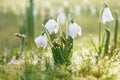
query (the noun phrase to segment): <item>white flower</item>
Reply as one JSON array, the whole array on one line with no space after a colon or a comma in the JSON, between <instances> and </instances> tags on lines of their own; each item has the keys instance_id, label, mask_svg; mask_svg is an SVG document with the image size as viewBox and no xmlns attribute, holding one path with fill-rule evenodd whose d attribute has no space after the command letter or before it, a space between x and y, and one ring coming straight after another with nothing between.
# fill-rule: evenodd
<instances>
[{"instance_id":1,"label":"white flower","mask_svg":"<svg viewBox=\"0 0 120 80\"><path fill-rule=\"evenodd\" d=\"M69 35L74 39L77 35L77 33L80 37L82 35L82 31L80 26L79 25L75 23L71 23L69 26Z\"/></svg>"},{"instance_id":2,"label":"white flower","mask_svg":"<svg viewBox=\"0 0 120 80\"><path fill-rule=\"evenodd\" d=\"M111 12L109 8L107 7L105 8L104 8L102 16L102 21L104 25L106 22L110 22L114 20Z\"/></svg>"},{"instance_id":3,"label":"white flower","mask_svg":"<svg viewBox=\"0 0 120 80\"><path fill-rule=\"evenodd\" d=\"M58 24L61 25L65 24L66 20L66 17L64 12L60 12L57 17Z\"/></svg>"},{"instance_id":4,"label":"white flower","mask_svg":"<svg viewBox=\"0 0 120 80\"><path fill-rule=\"evenodd\" d=\"M81 13L81 7L77 5L75 5L75 14L79 16Z\"/></svg>"},{"instance_id":5,"label":"white flower","mask_svg":"<svg viewBox=\"0 0 120 80\"><path fill-rule=\"evenodd\" d=\"M64 7L68 7L69 5L70 4L66 1L64 1L63 4Z\"/></svg>"},{"instance_id":6,"label":"white flower","mask_svg":"<svg viewBox=\"0 0 120 80\"><path fill-rule=\"evenodd\" d=\"M92 15L95 15L96 13L97 12L95 7L93 6L91 6L90 9Z\"/></svg>"},{"instance_id":7,"label":"white flower","mask_svg":"<svg viewBox=\"0 0 120 80\"><path fill-rule=\"evenodd\" d=\"M37 45L38 49L40 46L43 46L44 50L47 46L47 40L48 42L46 35L42 35L38 37L34 40L36 45Z\"/></svg>"},{"instance_id":8,"label":"white flower","mask_svg":"<svg viewBox=\"0 0 120 80\"><path fill-rule=\"evenodd\" d=\"M54 33L52 32L57 33L59 29L59 27L57 23L54 19L52 19L48 20L48 21L45 25L46 28L50 34Z\"/></svg>"}]
</instances>

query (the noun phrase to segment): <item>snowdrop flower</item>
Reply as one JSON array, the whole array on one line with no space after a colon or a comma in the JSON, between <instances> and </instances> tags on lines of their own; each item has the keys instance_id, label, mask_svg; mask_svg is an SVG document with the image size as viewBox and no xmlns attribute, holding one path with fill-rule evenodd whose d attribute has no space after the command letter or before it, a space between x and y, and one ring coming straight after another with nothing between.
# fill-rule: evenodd
<instances>
[{"instance_id":1,"label":"snowdrop flower","mask_svg":"<svg viewBox=\"0 0 120 80\"><path fill-rule=\"evenodd\" d=\"M46 1L44 5L44 7L49 8L51 8L51 3L48 1Z\"/></svg>"},{"instance_id":2,"label":"snowdrop flower","mask_svg":"<svg viewBox=\"0 0 120 80\"><path fill-rule=\"evenodd\" d=\"M92 15L95 15L96 13L97 12L95 7L93 6L91 6L90 9Z\"/></svg>"},{"instance_id":3,"label":"snowdrop flower","mask_svg":"<svg viewBox=\"0 0 120 80\"><path fill-rule=\"evenodd\" d=\"M80 37L82 35L82 31L80 26L77 24L73 22L73 24L72 22L69 26L69 35L74 39L77 35L77 33Z\"/></svg>"},{"instance_id":4,"label":"snowdrop flower","mask_svg":"<svg viewBox=\"0 0 120 80\"><path fill-rule=\"evenodd\" d=\"M68 7L69 5L70 4L66 1L64 1L63 4L64 7Z\"/></svg>"},{"instance_id":5,"label":"snowdrop flower","mask_svg":"<svg viewBox=\"0 0 120 80\"><path fill-rule=\"evenodd\" d=\"M88 0L83 0L83 4L89 4L90 1Z\"/></svg>"},{"instance_id":6,"label":"snowdrop flower","mask_svg":"<svg viewBox=\"0 0 120 80\"><path fill-rule=\"evenodd\" d=\"M46 28L50 34L54 33L52 32L57 33L59 29L59 27L57 23L54 19L52 19L48 20L48 21L45 25Z\"/></svg>"},{"instance_id":7,"label":"snowdrop flower","mask_svg":"<svg viewBox=\"0 0 120 80\"><path fill-rule=\"evenodd\" d=\"M34 40L36 45L37 45L38 49L40 46L43 46L44 50L47 46L47 40L48 42L46 35L42 35L38 37Z\"/></svg>"},{"instance_id":8,"label":"snowdrop flower","mask_svg":"<svg viewBox=\"0 0 120 80\"><path fill-rule=\"evenodd\" d=\"M50 16L53 17L55 16L53 15L56 15L55 9L50 9Z\"/></svg>"},{"instance_id":9,"label":"snowdrop flower","mask_svg":"<svg viewBox=\"0 0 120 80\"><path fill-rule=\"evenodd\" d=\"M60 12L57 17L58 24L61 25L65 24L66 20L66 17L64 12Z\"/></svg>"},{"instance_id":10,"label":"snowdrop flower","mask_svg":"<svg viewBox=\"0 0 120 80\"><path fill-rule=\"evenodd\" d=\"M104 8L102 16L102 21L104 25L106 22L110 22L113 21L113 17L111 12L109 8L107 7L105 8Z\"/></svg>"},{"instance_id":11,"label":"snowdrop flower","mask_svg":"<svg viewBox=\"0 0 120 80\"><path fill-rule=\"evenodd\" d=\"M75 14L78 15L81 13L81 7L77 5L75 5Z\"/></svg>"}]
</instances>

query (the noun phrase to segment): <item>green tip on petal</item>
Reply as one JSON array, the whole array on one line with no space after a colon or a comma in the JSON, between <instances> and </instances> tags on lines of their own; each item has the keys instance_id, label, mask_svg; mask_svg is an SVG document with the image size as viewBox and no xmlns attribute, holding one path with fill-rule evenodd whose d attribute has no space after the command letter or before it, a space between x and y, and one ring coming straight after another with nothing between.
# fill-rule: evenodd
<instances>
[{"instance_id":1,"label":"green tip on petal","mask_svg":"<svg viewBox=\"0 0 120 80\"><path fill-rule=\"evenodd\" d=\"M108 5L106 1L103 5L105 8L109 6Z\"/></svg>"},{"instance_id":2,"label":"green tip on petal","mask_svg":"<svg viewBox=\"0 0 120 80\"><path fill-rule=\"evenodd\" d=\"M30 2L33 2L33 0L30 0Z\"/></svg>"},{"instance_id":3,"label":"green tip on petal","mask_svg":"<svg viewBox=\"0 0 120 80\"><path fill-rule=\"evenodd\" d=\"M72 18L71 23L74 23L73 19Z\"/></svg>"},{"instance_id":4,"label":"green tip on petal","mask_svg":"<svg viewBox=\"0 0 120 80\"><path fill-rule=\"evenodd\" d=\"M42 34L42 37L45 33L46 32L42 32L41 36Z\"/></svg>"}]
</instances>

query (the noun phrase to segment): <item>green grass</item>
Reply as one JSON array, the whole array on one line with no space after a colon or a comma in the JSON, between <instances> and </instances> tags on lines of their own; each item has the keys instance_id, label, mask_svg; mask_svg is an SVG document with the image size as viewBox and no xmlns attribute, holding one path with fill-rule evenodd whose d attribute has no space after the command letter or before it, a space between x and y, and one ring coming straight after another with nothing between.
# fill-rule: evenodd
<instances>
[{"instance_id":1,"label":"green grass","mask_svg":"<svg viewBox=\"0 0 120 80\"><path fill-rule=\"evenodd\" d=\"M98 63L96 63L96 55L94 49L82 48L83 49L75 50L74 53L73 57L71 61L72 61L71 65L67 66L64 65L64 64L60 66L56 66L53 64L53 60L50 56L52 55L50 50L49 52L43 51L42 53L37 49L32 49L34 50L28 49L27 48L25 52L24 53L23 58L22 56L12 61L14 61L15 62L11 62L10 59L7 64L1 64L0 67L0 79L3 80L29 80L27 79L31 80L35 79L36 80L57 80L55 79L62 80L78 80L82 79L87 80L118 80L119 78L119 59L120 57L119 52L114 51L116 52L113 53L117 55L115 55L109 59L108 57L103 58L99 59ZM33 64L33 61L39 59L38 62ZM26 54L26 58L25 56Z\"/></svg>"},{"instance_id":2,"label":"green grass","mask_svg":"<svg viewBox=\"0 0 120 80\"><path fill-rule=\"evenodd\" d=\"M1 0L0 3L0 80L119 80L120 78L120 52L119 48L120 42L120 38L119 31L118 36L118 49L117 49L112 53L115 54L111 57L106 56L105 58L100 58L96 63L97 58L97 54L90 40L90 34L92 34L96 44L98 47L98 26L99 16L98 14L104 2L104 0L99 1L97 0L91 0L88 5L88 7L92 5L96 7L98 11L96 15L90 15L89 10L85 11L84 11L80 14L82 15L76 16L76 14L74 19L76 23L78 23L81 27L83 31L83 35L81 37L77 37L74 41L74 48L73 53L74 53L72 58L71 63L69 66L65 66L64 64L60 66L55 66L53 60L52 56L52 52L48 46L48 50L45 51L37 48L33 43L32 46L26 45L25 49L24 54L21 54L19 49L20 43L19 39L13 35L15 32L19 32L20 24L24 24L24 23L26 16L25 14L19 16L15 14L16 13L12 11L12 5L16 5L18 10L22 10L20 8L20 3L24 3L27 4L27 0L11 0L10 2L6 0ZM119 11L120 3L119 5L119 0L105 0L108 2L114 16L115 9ZM38 14L36 18L36 31L35 36L39 36L40 35L41 25L43 22L40 15ZM74 4L78 5L83 6L83 1L85 0L70 0L69 3L69 8L73 8ZM43 0L35 0L35 4L36 4L38 8L38 12L42 10L44 7L45 1ZM64 4L62 2L65 0L51 0L50 2L54 8L62 5ZM111 22L110 26L111 36L111 46L113 43L113 31L114 22ZM5 14L3 11L3 6L5 3L9 3L7 5L7 10L8 10ZM105 29L105 25L102 25L102 34ZM32 62L39 60L36 64ZM24 11L27 8L23 8ZM13 57L15 56L16 58Z\"/></svg>"}]
</instances>

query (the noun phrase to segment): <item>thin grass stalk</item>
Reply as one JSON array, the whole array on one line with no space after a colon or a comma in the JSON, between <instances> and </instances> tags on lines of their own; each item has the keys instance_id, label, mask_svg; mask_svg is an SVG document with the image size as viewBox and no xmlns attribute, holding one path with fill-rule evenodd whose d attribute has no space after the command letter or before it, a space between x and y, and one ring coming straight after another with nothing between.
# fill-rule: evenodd
<instances>
[{"instance_id":1,"label":"thin grass stalk","mask_svg":"<svg viewBox=\"0 0 120 80\"><path fill-rule=\"evenodd\" d=\"M101 55L102 51L104 44L105 37L105 33L104 31L102 38L100 45L99 52Z\"/></svg>"},{"instance_id":2,"label":"thin grass stalk","mask_svg":"<svg viewBox=\"0 0 120 80\"><path fill-rule=\"evenodd\" d=\"M62 31L61 26L63 25L59 25L59 32L60 38L62 35Z\"/></svg>"},{"instance_id":3,"label":"thin grass stalk","mask_svg":"<svg viewBox=\"0 0 120 80\"><path fill-rule=\"evenodd\" d=\"M99 52L98 53L100 56L101 52L101 45L100 47L101 43L100 45L101 41L101 22L99 22Z\"/></svg>"},{"instance_id":4,"label":"thin grass stalk","mask_svg":"<svg viewBox=\"0 0 120 80\"><path fill-rule=\"evenodd\" d=\"M90 35L90 39L93 46L94 47L96 52L98 53L97 47L96 46L94 42L95 42L93 39L92 35Z\"/></svg>"},{"instance_id":5,"label":"thin grass stalk","mask_svg":"<svg viewBox=\"0 0 120 80\"><path fill-rule=\"evenodd\" d=\"M24 52L25 42L25 38L23 37L22 36L21 41L20 49L22 53Z\"/></svg>"},{"instance_id":6,"label":"thin grass stalk","mask_svg":"<svg viewBox=\"0 0 120 80\"><path fill-rule=\"evenodd\" d=\"M114 34L114 48L118 47L117 46L117 42L118 30L119 23L118 20L118 14L119 13L115 12L115 21Z\"/></svg>"}]
</instances>

